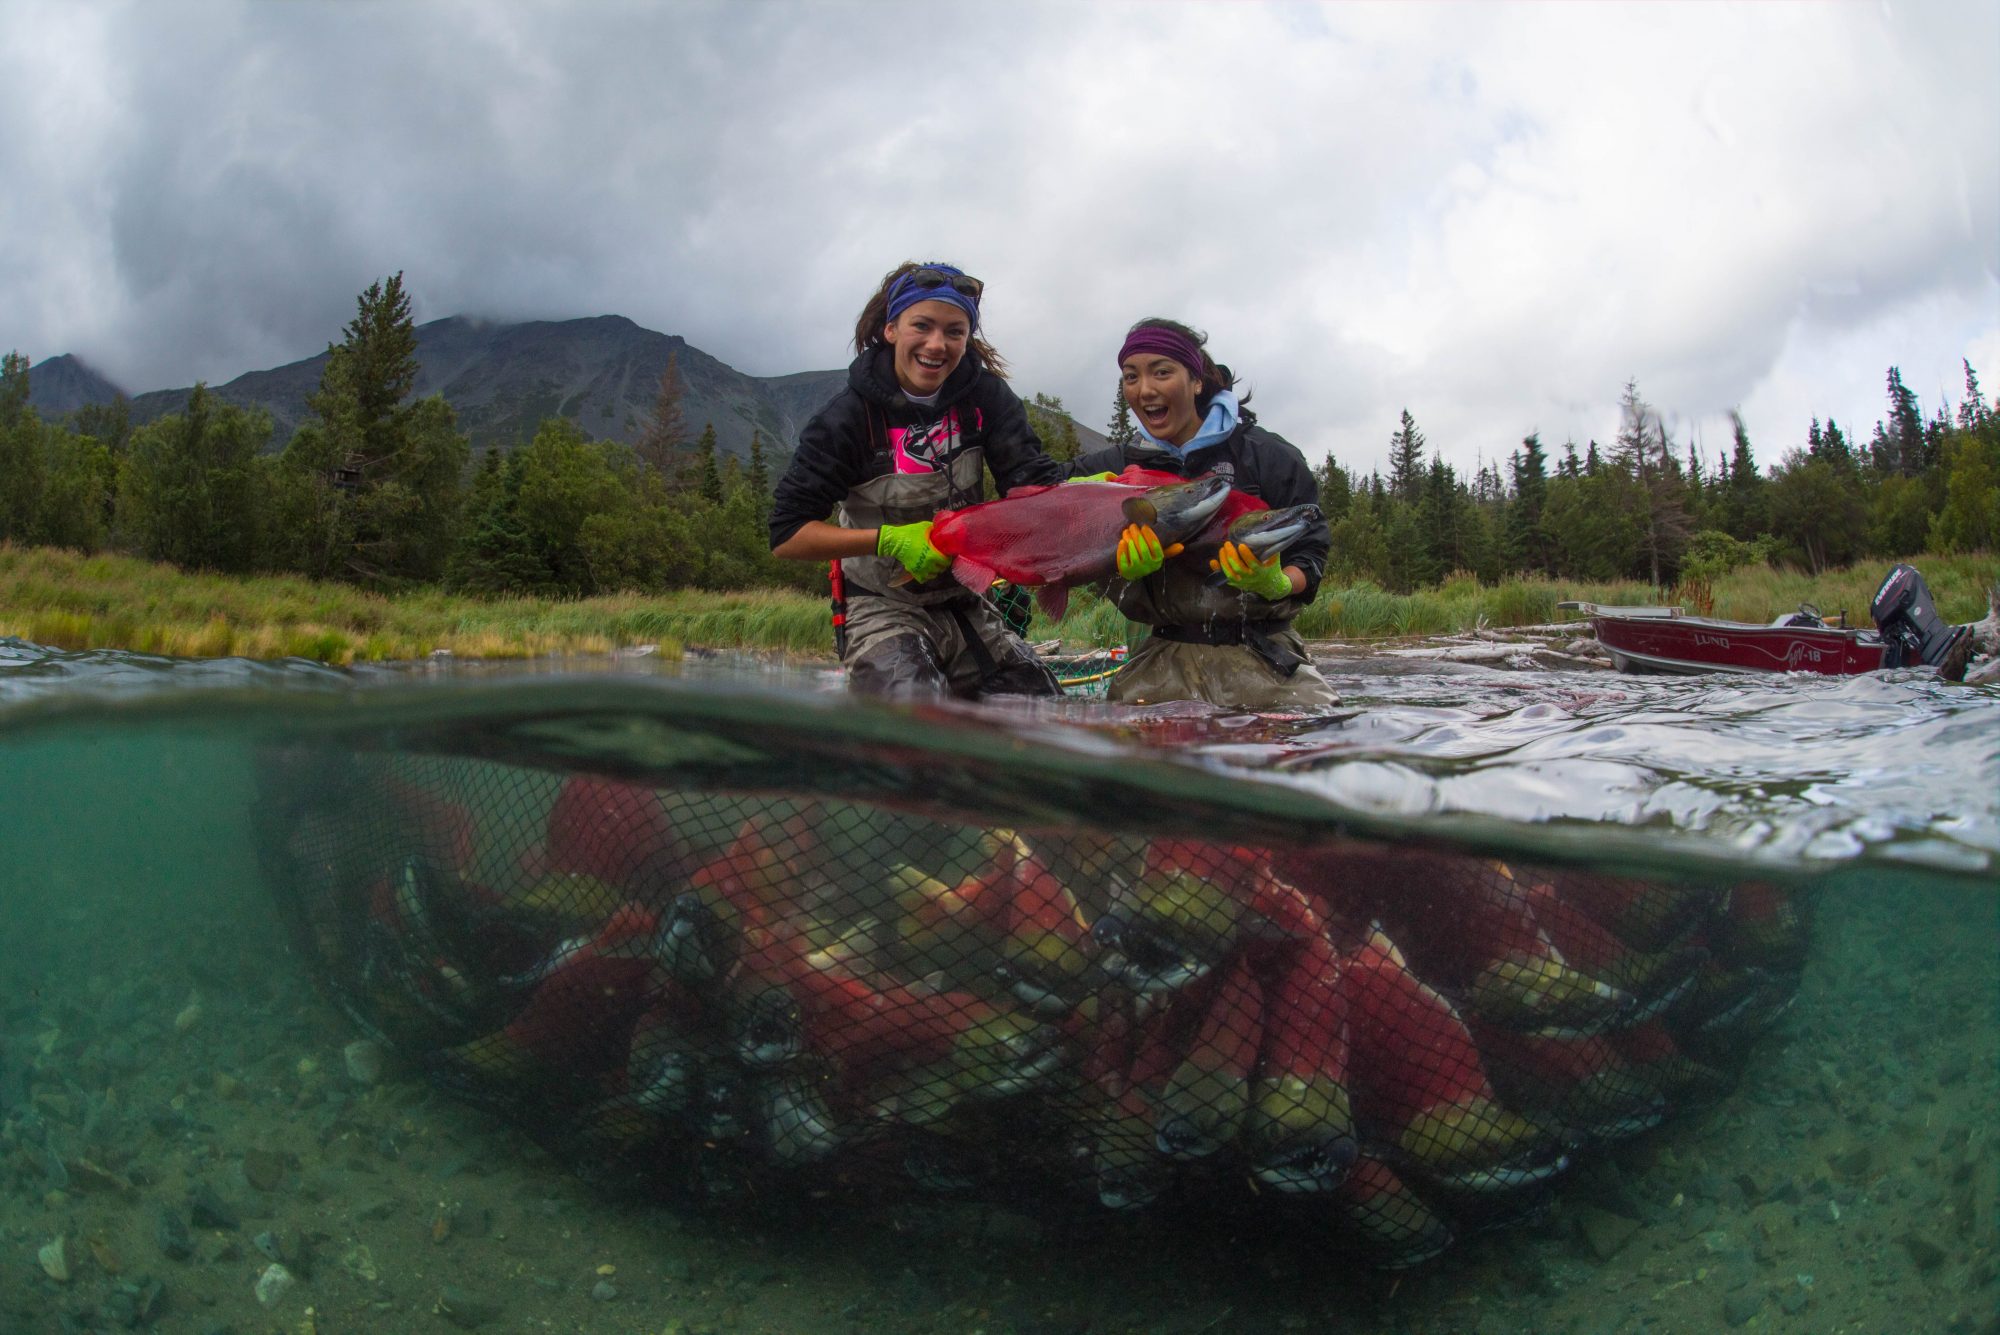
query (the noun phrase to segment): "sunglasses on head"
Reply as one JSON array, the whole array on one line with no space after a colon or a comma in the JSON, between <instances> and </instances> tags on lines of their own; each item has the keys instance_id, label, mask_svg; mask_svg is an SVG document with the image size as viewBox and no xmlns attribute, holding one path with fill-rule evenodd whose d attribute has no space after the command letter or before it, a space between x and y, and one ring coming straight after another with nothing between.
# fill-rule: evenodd
<instances>
[{"instance_id":1,"label":"sunglasses on head","mask_svg":"<svg viewBox=\"0 0 2000 1335\"><path fill-rule=\"evenodd\" d=\"M948 287L966 296L976 303L980 300L983 290L983 283L978 279L962 274L948 272L937 268L925 267L911 271L907 278L913 286L920 288Z\"/></svg>"}]
</instances>

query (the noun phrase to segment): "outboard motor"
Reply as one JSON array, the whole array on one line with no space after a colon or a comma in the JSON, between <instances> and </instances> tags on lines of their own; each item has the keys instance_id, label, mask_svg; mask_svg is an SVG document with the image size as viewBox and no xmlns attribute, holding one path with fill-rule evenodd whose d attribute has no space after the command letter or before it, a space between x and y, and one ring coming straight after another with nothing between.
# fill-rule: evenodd
<instances>
[{"instance_id":1,"label":"outboard motor","mask_svg":"<svg viewBox=\"0 0 2000 1335\"><path fill-rule=\"evenodd\" d=\"M1962 676L1972 627L1947 624L1938 614L1931 594L1921 574L1909 564L1897 564L1885 578L1871 602L1871 612L1884 645L1882 667L1890 668L1922 663L1943 668L1952 680Z\"/></svg>"}]
</instances>

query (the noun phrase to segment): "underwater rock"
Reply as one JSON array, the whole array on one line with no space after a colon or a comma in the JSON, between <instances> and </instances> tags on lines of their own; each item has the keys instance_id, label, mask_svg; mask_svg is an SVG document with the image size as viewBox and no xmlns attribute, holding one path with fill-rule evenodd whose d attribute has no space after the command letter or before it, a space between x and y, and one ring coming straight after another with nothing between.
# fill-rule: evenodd
<instances>
[{"instance_id":1,"label":"underwater rock","mask_svg":"<svg viewBox=\"0 0 2000 1335\"><path fill-rule=\"evenodd\" d=\"M365 1244L356 1244L343 1253L340 1262L341 1268L347 1273L364 1282L373 1283L378 1280L378 1272L370 1250Z\"/></svg>"},{"instance_id":2,"label":"underwater rock","mask_svg":"<svg viewBox=\"0 0 2000 1335\"><path fill-rule=\"evenodd\" d=\"M348 1043L343 1049L343 1060L348 1077L356 1084L367 1086L378 1084L382 1078L384 1065L384 1055L380 1045L364 1039Z\"/></svg>"},{"instance_id":3,"label":"underwater rock","mask_svg":"<svg viewBox=\"0 0 2000 1335\"><path fill-rule=\"evenodd\" d=\"M1944 1252L1934 1244L1913 1232L1902 1237L1901 1242L1919 1271L1928 1272L1937 1268L1944 1261Z\"/></svg>"},{"instance_id":4,"label":"underwater rock","mask_svg":"<svg viewBox=\"0 0 2000 1335\"><path fill-rule=\"evenodd\" d=\"M233 1230L239 1228L239 1218L206 1184L198 1184L189 1191L188 1203L192 1221L197 1227Z\"/></svg>"},{"instance_id":5,"label":"underwater rock","mask_svg":"<svg viewBox=\"0 0 2000 1335\"><path fill-rule=\"evenodd\" d=\"M246 1183L258 1191L267 1193L276 1191L283 1181L286 1170L285 1159L280 1155L263 1149L252 1149L244 1152L242 1160L242 1171Z\"/></svg>"},{"instance_id":6,"label":"underwater rock","mask_svg":"<svg viewBox=\"0 0 2000 1335\"><path fill-rule=\"evenodd\" d=\"M48 1277L58 1283L67 1283L71 1277L66 1238L60 1235L37 1250L37 1257L41 1268Z\"/></svg>"},{"instance_id":7,"label":"underwater rock","mask_svg":"<svg viewBox=\"0 0 2000 1335\"><path fill-rule=\"evenodd\" d=\"M1608 1261L1625 1247L1641 1226L1638 1221L1594 1206L1584 1206L1575 1212L1575 1225L1578 1237L1588 1254L1600 1262Z\"/></svg>"},{"instance_id":8,"label":"underwater rock","mask_svg":"<svg viewBox=\"0 0 2000 1335\"><path fill-rule=\"evenodd\" d=\"M1757 1315L1762 1306L1762 1296L1751 1290L1741 1290L1727 1295L1722 1302L1722 1319L1727 1326L1732 1327L1744 1325Z\"/></svg>"},{"instance_id":9,"label":"underwater rock","mask_svg":"<svg viewBox=\"0 0 2000 1335\"><path fill-rule=\"evenodd\" d=\"M174 1261L188 1261L193 1253L193 1243L187 1224L177 1212L168 1207L161 1207L156 1220L155 1239L163 1255Z\"/></svg>"},{"instance_id":10,"label":"underwater rock","mask_svg":"<svg viewBox=\"0 0 2000 1335\"><path fill-rule=\"evenodd\" d=\"M267 1308L275 1307L284 1300L285 1296L296 1283L295 1277L282 1264L272 1263L261 1273L254 1285L254 1294L259 1304Z\"/></svg>"},{"instance_id":11,"label":"underwater rock","mask_svg":"<svg viewBox=\"0 0 2000 1335\"><path fill-rule=\"evenodd\" d=\"M499 1304L477 1298L454 1286L446 1285L440 1290L433 1307L433 1312L451 1324L462 1329L475 1329L496 1319L503 1311Z\"/></svg>"}]
</instances>

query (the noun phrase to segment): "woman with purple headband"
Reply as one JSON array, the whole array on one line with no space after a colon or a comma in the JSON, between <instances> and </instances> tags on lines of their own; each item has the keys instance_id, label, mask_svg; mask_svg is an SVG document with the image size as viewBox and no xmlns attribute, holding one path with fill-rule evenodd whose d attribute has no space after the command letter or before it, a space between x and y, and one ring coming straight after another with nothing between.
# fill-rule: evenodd
<instances>
[{"instance_id":1,"label":"woman with purple headband","mask_svg":"<svg viewBox=\"0 0 2000 1335\"><path fill-rule=\"evenodd\" d=\"M776 488L770 523L772 551L782 558L837 561L847 601L842 652L851 690L888 695L1060 694L1056 680L989 602L972 594L949 576L950 561L928 539L935 514L983 500L983 472L990 471L1002 495L1020 485L1059 483L1065 469L1048 456L1004 376L1004 362L978 332L982 284L951 264L905 262L887 273L857 320L848 384L803 429L790 465Z\"/></svg>"},{"instance_id":2,"label":"woman with purple headband","mask_svg":"<svg viewBox=\"0 0 2000 1335\"><path fill-rule=\"evenodd\" d=\"M1216 583L1195 562L1173 562L1150 527L1132 526L1122 536L1115 555L1119 573L1107 592L1129 619L1151 626L1153 632L1112 679L1107 698L1124 704L1193 699L1249 710L1307 710L1333 705L1338 698L1316 669L1291 621L1314 597L1331 543L1324 521L1281 554L1260 562L1250 550L1226 543L1218 559L1224 582ZM1076 476L1117 471L1131 464L1187 477L1216 473L1229 477L1232 486L1280 508L1317 502L1317 485L1299 449L1259 425L1234 391L1234 377L1207 354L1204 335L1178 322L1150 317L1132 327L1119 353L1122 391L1138 426L1132 441L1078 459L1070 469Z\"/></svg>"}]
</instances>

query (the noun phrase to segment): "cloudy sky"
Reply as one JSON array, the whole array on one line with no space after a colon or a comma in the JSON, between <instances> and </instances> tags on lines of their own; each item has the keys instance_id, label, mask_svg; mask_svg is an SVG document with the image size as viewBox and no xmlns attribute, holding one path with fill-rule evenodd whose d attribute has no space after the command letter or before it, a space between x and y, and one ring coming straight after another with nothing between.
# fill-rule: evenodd
<instances>
[{"instance_id":1,"label":"cloudy sky","mask_svg":"<svg viewBox=\"0 0 2000 1335\"><path fill-rule=\"evenodd\" d=\"M41 358L74 351L131 390L222 380L322 350L372 279L403 270L420 320L459 313L530 319L621 313L759 375L845 364L854 317L882 272L904 257L954 259L989 282L986 325L1023 391L1057 392L1086 423L1109 417L1121 332L1140 315L1173 314L1211 332L1213 350L1253 387L1262 420L1317 458L1378 467L1403 407L1454 465L1502 458L1532 429L1550 444L1612 438L1626 379L1711 456L1728 447L1727 410L1740 406L1766 465L1826 415L1868 433L1892 362L1930 409L1960 395L1962 358L2000 392L2000 7L1989 3L1636 4L872 3L104 3L0 3L0 344Z\"/></svg>"}]
</instances>

